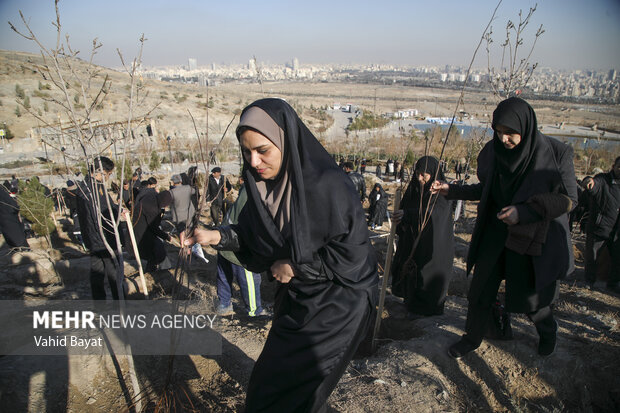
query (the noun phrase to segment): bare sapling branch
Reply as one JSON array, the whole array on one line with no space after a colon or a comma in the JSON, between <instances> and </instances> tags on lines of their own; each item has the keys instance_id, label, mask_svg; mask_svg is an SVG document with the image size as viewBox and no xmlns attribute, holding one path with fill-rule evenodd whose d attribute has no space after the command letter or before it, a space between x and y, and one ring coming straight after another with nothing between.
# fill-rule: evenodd
<instances>
[{"instance_id":1,"label":"bare sapling branch","mask_svg":"<svg viewBox=\"0 0 620 413\"><path fill-rule=\"evenodd\" d=\"M491 57L492 53L493 33L491 27L485 35L487 58L487 67L490 79L490 84L497 101L517 94L528 85L534 70L538 67L538 63L529 61L539 38L545 31L541 24L534 34L529 49L522 50L526 47L526 35L528 27L537 8L535 4L524 17L523 9L518 12L519 19L517 23L509 19L505 28L505 40L500 44L501 50L501 57L498 69L493 66Z\"/></svg>"}]
</instances>

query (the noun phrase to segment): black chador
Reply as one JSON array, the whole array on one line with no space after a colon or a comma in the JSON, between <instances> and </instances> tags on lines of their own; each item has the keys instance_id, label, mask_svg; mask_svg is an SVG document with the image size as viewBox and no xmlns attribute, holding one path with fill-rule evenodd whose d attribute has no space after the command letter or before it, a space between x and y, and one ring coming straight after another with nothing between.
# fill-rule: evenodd
<instances>
[{"instance_id":1,"label":"black chador","mask_svg":"<svg viewBox=\"0 0 620 413\"><path fill-rule=\"evenodd\" d=\"M24 226L19 217L19 207L16 201L10 195L8 190L4 185L0 189L0 230L10 248L28 248L29 246L25 237Z\"/></svg>"},{"instance_id":2,"label":"black chador","mask_svg":"<svg viewBox=\"0 0 620 413\"><path fill-rule=\"evenodd\" d=\"M382 226L383 222L387 215L388 199L387 194L379 183L375 183L373 189L369 195L369 219L368 224L374 229L375 226Z\"/></svg>"},{"instance_id":3,"label":"black chador","mask_svg":"<svg viewBox=\"0 0 620 413\"><path fill-rule=\"evenodd\" d=\"M315 411L322 409L362 339L372 318L377 298L378 281L375 254L369 241L364 212L351 180L337 165L288 104L280 99L261 99L244 109L237 132L238 138L248 129L261 133L277 146L281 153L281 167L274 179L262 180L255 169L245 162L244 169L248 199L236 225L219 228L223 238L219 247L237 249L239 258L248 269L257 272L267 271L276 260L290 260L295 275L290 282L278 285L273 323L263 350L256 363L250 379L246 401L246 411L295 412Z\"/></svg>"},{"instance_id":4,"label":"black chador","mask_svg":"<svg viewBox=\"0 0 620 413\"><path fill-rule=\"evenodd\" d=\"M411 181L403 197L400 209L404 211L403 219L397 228L399 239L392 269L393 282L392 287L393 294L404 298L408 311L413 314L426 315L442 314L445 300L451 278L454 253L454 239L452 213L449 202L441 195L431 195L430 187L435 177L440 180L444 179L443 173L438 171L439 163L434 157L426 156L419 159L415 167L415 177ZM421 173L430 174L430 180L423 185L415 178ZM420 232L422 228L420 239L414 251L412 251L414 241ZM426 221L424 228L420 226Z\"/></svg>"},{"instance_id":5,"label":"black chador","mask_svg":"<svg viewBox=\"0 0 620 413\"><path fill-rule=\"evenodd\" d=\"M510 98L501 102L493 113L494 138L479 152L477 173L480 183L472 185L450 185L448 197L454 199L480 200L477 218L468 254L467 265L468 272L474 267L474 274L468 296L469 303L465 337L450 348L450 354L458 358L480 346L488 324L492 305L502 279L506 280L506 309L511 312L526 313L534 323L539 334L539 353L546 356L555 350L557 324L552 313L552 305L559 291L558 280L563 278L574 269L572 246L568 224L568 214L577 200L576 181L573 166L573 148L539 133L534 109L520 98ZM517 217L517 223L506 222L508 212Z\"/></svg>"}]
</instances>

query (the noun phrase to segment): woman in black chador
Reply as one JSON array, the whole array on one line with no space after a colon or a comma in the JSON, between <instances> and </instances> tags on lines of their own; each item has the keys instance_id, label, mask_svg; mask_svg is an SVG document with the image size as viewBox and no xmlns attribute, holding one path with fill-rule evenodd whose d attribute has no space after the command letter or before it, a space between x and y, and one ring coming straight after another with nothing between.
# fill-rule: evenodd
<instances>
[{"instance_id":1,"label":"woman in black chador","mask_svg":"<svg viewBox=\"0 0 620 413\"><path fill-rule=\"evenodd\" d=\"M468 254L467 271L476 266L468 297L469 302L465 334L461 340L450 347L449 354L457 359L479 347L486 330L501 280L506 279L506 311L526 314L533 322L539 335L538 351L540 355L548 355L554 352L558 325L552 314L552 305L559 292L558 280L563 278L574 269L572 248L568 223L568 214L577 201L576 182L573 165L573 152L570 147L539 132L534 111L528 103L519 98L510 98L500 103L493 113L494 138L480 151L477 171L480 184L459 186L435 182L432 188L453 199L479 200L477 219Z\"/></svg>"},{"instance_id":2,"label":"woman in black chador","mask_svg":"<svg viewBox=\"0 0 620 413\"><path fill-rule=\"evenodd\" d=\"M388 200L387 194L379 183L375 183L373 188L369 195L369 217L368 224L374 231L375 227L379 227L383 225L383 222L387 214Z\"/></svg>"},{"instance_id":3,"label":"woman in black chador","mask_svg":"<svg viewBox=\"0 0 620 413\"><path fill-rule=\"evenodd\" d=\"M415 315L429 316L443 314L445 300L451 276L454 253L454 239L452 214L450 203L441 195L431 195L430 191L433 179L445 180L443 173L438 171L439 163L435 157L426 156L419 159L415 166L415 173L403 197L400 210L394 212L393 223L398 224L397 231L399 238L397 250L394 258L392 274L393 278L392 287L393 294L404 298L410 316ZM411 250L423 222L426 222L419 241L414 251Z\"/></svg>"},{"instance_id":4,"label":"woman in black chador","mask_svg":"<svg viewBox=\"0 0 620 413\"><path fill-rule=\"evenodd\" d=\"M197 229L192 238L184 241L185 246L194 242L234 251L247 269L256 272L269 271L278 282L272 327L263 350L254 367L248 387L245 411L293 412L314 412L325 408L325 403L365 334L377 301L378 280L375 255L370 243L363 210L352 182L333 160L299 118L293 109L283 100L270 98L256 101L243 110L237 132L244 158L244 173L248 200L240 215L238 224L219 227L215 230Z\"/></svg>"}]
</instances>

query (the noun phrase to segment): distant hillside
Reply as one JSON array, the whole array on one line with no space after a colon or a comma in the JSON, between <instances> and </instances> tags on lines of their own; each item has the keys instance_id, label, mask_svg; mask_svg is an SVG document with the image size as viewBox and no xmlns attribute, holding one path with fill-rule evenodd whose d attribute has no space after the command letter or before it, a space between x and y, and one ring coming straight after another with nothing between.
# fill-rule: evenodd
<instances>
[{"instance_id":1,"label":"distant hillside","mask_svg":"<svg viewBox=\"0 0 620 413\"><path fill-rule=\"evenodd\" d=\"M263 95L258 84L254 85L211 87L170 83L141 78L139 82L141 86L138 96L139 105L134 110L134 118L140 118L147 114L157 136L164 137L194 138L196 134L190 115L194 117L198 131L203 136L207 123L207 104L209 108L209 137L218 141L233 116L254 100L268 95ZM65 124L69 121L64 110L52 100L65 101L64 95L37 67L43 64L42 56L26 53L0 50L0 123L5 122L17 139L31 136L31 128L43 125L40 121L16 102L27 100L31 111L51 124L57 124L59 119ZM92 121L102 123L127 122L130 78L128 74L101 67L96 67L97 74L91 96L97 93L106 75L110 78L111 84L103 103L96 108L91 116ZM62 74L69 88L69 97L78 114L85 115L80 84L75 76L67 71ZM310 108L311 102L306 107L295 100L291 102L311 126L316 123L316 130L324 124L316 111ZM86 84L88 64L82 60L72 58L72 64L78 77ZM142 127L133 133L146 134L146 130ZM234 123L227 135L234 137Z\"/></svg>"}]
</instances>

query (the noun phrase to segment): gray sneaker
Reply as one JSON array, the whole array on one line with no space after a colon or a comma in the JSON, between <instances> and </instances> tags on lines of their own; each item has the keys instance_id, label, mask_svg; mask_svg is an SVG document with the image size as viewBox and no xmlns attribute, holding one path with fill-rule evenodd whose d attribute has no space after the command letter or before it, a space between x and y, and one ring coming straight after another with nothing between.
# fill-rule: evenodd
<instances>
[{"instance_id":1,"label":"gray sneaker","mask_svg":"<svg viewBox=\"0 0 620 413\"><path fill-rule=\"evenodd\" d=\"M218 305L216 311L217 315L222 316L226 316L233 315L234 313L232 303L227 306Z\"/></svg>"},{"instance_id":2,"label":"gray sneaker","mask_svg":"<svg viewBox=\"0 0 620 413\"><path fill-rule=\"evenodd\" d=\"M263 308L261 312L252 317L252 318L257 319L269 319L273 318L273 313L271 310L264 308Z\"/></svg>"}]
</instances>

